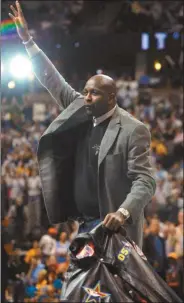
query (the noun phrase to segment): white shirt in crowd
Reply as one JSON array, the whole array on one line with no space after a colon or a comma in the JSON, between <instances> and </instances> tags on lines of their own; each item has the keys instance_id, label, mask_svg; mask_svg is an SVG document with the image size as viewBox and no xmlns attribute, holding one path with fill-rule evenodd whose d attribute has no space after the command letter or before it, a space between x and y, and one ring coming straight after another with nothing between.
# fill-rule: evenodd
<instances>
[{"instance_id":1,"label":"white shirt in crowd","mask_svg":"<svg viewBox=\"0 0 184 303\"><path fill-rule=\"evenodd\" d=\"M166 197L164 192L163 191L163 185L158 182L157 185L155 193L155 195L154 195L158 204L163 205L167 204L166 203Z\"/></svg>"},{"instance_id":2,"label":"white shirt in crowd","mask_svg":"<svg viewBox=\"0 0 184 303\"><path fill-rule=\"evenodd\" d=\"M43 254L50 256L50 255L54 255L56 252L56 240L54 239L49 235L43 235L40 240L39 245L41 250Z\"/></svg>"},{"instance_id":3,"label":"white shirt in crowd","mask_svg":"<svg viewBox=\"0 0 184 303\"><path fill-rule=\"evenodd\" d=\"M24 178L20 177L15 179L16 178L8 177L6 178L6 182L8 186L8 187L10 190L10 199L14 199L13 200L17 198L17 196L22 195L25 187L25 182Z\"/></svg>"},{"instance_id":4,"label":"white shirt in crowd","mask_svg":"<svg viewBox=\"0 0 184 303\"><path fill-rule=\"evenodd\" d=\"M36 196L40 195L41 189L41 181L39 176L37 175L38 176L34 176L28 177L27 183L28 187L28 195L31 196Z\"/></svg>"},{"instance_id":5,"label":"white shirt in crowd","mask_svg":"<svg viewBox=\"0 0 184 303\"><path fill-rule=\"evenodd\" d=\"M21 146L23 144L27 144L28 142L27 138L23 136L21 137L15 138L14 137L12 141L12 145L15 149L16 146Z\"/></svg>"}]
</instances>

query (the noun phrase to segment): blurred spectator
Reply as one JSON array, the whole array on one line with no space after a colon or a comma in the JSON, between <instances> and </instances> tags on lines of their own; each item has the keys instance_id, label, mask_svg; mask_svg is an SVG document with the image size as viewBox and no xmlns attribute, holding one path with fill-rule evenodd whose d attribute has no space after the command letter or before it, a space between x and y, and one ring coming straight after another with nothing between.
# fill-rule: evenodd
<instances>
[{"instance_id":1,"label":"blurred spectator","mask_svg":"<svg viewBox=\"0 0 184 303\"><path fill-rule=\"evenodd\" d=\"M56 251L56 237L58 232L56 228L49 228L48 230L48 234L43 235L40 241L39 245L42 252L43 256L47 257L48 256L54 255Z\"/></svg>"},{"instance_id":2,"label":"blurred spectator","mask_svg":"<svg viewBox=\"0 0 184 303\"><path fill-rule=\"evenodd\" d=\"M8 191L7 182L6 184L4 176L1 176L1 218L4 219L4 218L7 213L9 204L8 195Z\"/></svg>"},{"instance_id":3,"label":"blurred spectator","mask_svg":"<svg viewBox=\"0 0 184 303\"><path fill-rule=\"evenodd\" d=\"M165 280L165 276L167 267L167 259L165 249L165 242L164 238L160 237L159 233L160 231L159 221L157 218L153 218L150 224L149 233L145 238L144 241L143 250L148 259L150 263L155 269L160 276Z\"/></svg>"},{"instance_id":4,"label":"blurred spectator","mask_svg":"<svg viewBox=\"0 0 184 303\"><path fill-rule=\"evenodd\" d=\"M128 110L131 107L132 103L133 99L132 101L131 91L129 85L128 87L127 85L126 90L124 88L120 89L117 96L117 100L118 104L120 107L126 109L124 110Z\"/></svg>"},{"instance_id":5,"label":"blurred spectator","mask_svg":"<svg viewBox=\"0 0 184 303\"><path fill-rule=\"evenodd\" d=\"M11 235L13 237L11 238L16 240L17 241L15 242L20 244L24 239L25 241L26 231L26 223L28 219L28 214L26 206L23 203L23 197L19 195L18 196L15 200L15 204L11 205L7 214L7 219L9 220L9 224L8 229L9 227L9 232Z\"/></svg>"},{"instance_id":6,"label":"blurred spectator","mask_svg":"<svg viewBox=\"0 0 184 303\"><path fill-rule=\"evenodd\" d=\"M33 113L33 108L29 98L26 95L23 100L23 107L22 111L24 116L26 120L26 121L30 121L30 122L32 121Z\"/></svg>"},{"instance_id":7,"label":"blurred spectator","mask_svg":"<svg viewBox=\"0 0 184 303\"><path fill-rule=\"evenodd\" d=\"M40 254L38 253L35 257L31 259L31 261L29 269L27 275L27 279L31 281L32 283L36 283L38 282L39 272L45 268L45 265L42 263Z\"/></svg>"},{"instance_id":8,"label":"blurred spectator","mask_svg":"<svg viewBox=\"0 0 184 303\"><path fill-rule=\"evenodd\" d=\"M25 180L22 176L17 173L15 169L10 170L10 173L9 173L5 176L7 185L8 186L9 198L9 205L11 205L15 204L16 199L18 196L22 196L23 199L24 197Z\"/></svg>"},{"instance_id":9,"label":"blurred spectator","mask_svg":"<svg viewBox=\"0 0 184 303\"><path fill-rule=\"evenodd\" d=\"M166 233L165 231L166 245L166 253L168 257L169 255L169 254L175 251L176 241L177 241L176 238L176 229L175 224L168 221L167 224Z\"/></svg>"},{"instance_id":10,"label":"blurred spectator","mask_svg":"<svg viewBox=\"0 0 184 303\"><path fill-rule=\"evenodd\" d=\"M178 296L182 297L181 283L180 268L178 263L178 259L176 253L173 252L168 255L168 268L166 272L166 281L169 286L178 294Z\"/></svg>"},{"instance_id":11,"label":"blurred spectator","mask_svg":"<svg viewBox=\"0 0 184 303\"><path fill-rule=\"evenodd\" d=\"M40 226L41 220L40 222L41 216L41 207L40 203L41 195L41 183L40 178L36 170L32 169L31 173L30 174L27 178L27 182L28 198L28 211L29 215L28 222L28 233L30 233L34 226Z\"/></svg>"},{"instance_id":12,"label":"blurred spectator","mask_svg":"<svg viewBox=\"0 0 184 303\"><path fill-rule=\"evenodd\" d=\"M33 240L33 243L32 248L28 250L26 254L24 259L25 263L26 263L30 264L32 259L33 258L40 252L39 243L36 239L34 242Z\"/></svg>"},{"instance_id":13,"label":"blurred spectator","mask_svg":"<svg viewBox=\"0 0 184 303\"><path fill-rule=\"evenodd\" d=\"M61 232L59 237L59 241L56 242L56 252L55 252L57 259L57 261L59 264L63 263L67 266L69 260L68 251L69 245L70 247L70 242L68 240L68 236L66 232ZM66 262L67 264L65 264Z\"/></svg>"},{"instance_id":14,"label":"blurred spectator","mask_svg":"<svg viewBox=\"0 0 184 303\"><path fill-rule=\"evenodd\" d=\"M184 214L183 210L180 210L178 214L178 226L176 228L176 243L175 250L177 257L182 257L183 255L183 216Z\"/></svg>"},{"instance_id":15,"label":"blurred spectator","mask_svg":"<svg viewBox=\"0 0 184 303\"><path fill-rule=\"evenodd\" d=\"M68 222L68 224L70 227L70 234L69 239L70 237L70 242L72 242L75 238L77 236L79 227L79 223L76 221L70 221L72 222Z\"/></svg>"},{"instance_id":16,"label":"blurred spectator","mask_svg":"<svg viewBox=\"0 0 184 303\"><path fill-rule=\"evenodd\" d=\"M47 275L47 271L44 269L43 269L39 271L38 276L38 277L36 285L37 290L39 295L43 295L42 294L44 288L47 284L47 278L46 280Z\"/></svg>"}]
</instances>

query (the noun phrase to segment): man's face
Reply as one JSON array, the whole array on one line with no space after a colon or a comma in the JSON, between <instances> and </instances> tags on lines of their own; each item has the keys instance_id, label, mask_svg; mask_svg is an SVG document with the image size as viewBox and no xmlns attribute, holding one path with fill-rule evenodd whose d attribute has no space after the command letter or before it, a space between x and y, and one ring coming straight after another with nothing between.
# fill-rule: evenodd
<instances>
[{"instance_id":1,"label":"man's face","mask_svg":"<svg viewBox=\"0 0 184 303\"><path fill-rule=\"evenodd\" d=\"M160 230L160 227L158 219L152 219L150 226L150 229L151 233L156 234L154 235L158 235Z\"/></svg>"},{"instance_id":2,"label":"man's face","mask_svg":"<svg viewBox=\"0 0 184 303\"><path fill-rule=\"evenodd\" d=\"M84 99L85 103L86 111L89 116L93 116L97 117L102 115L109 111L109 105L111 102L111 97L110 95L105 89L102 85L93 79L90 79L86 84L83 90Z\"/></svg>"},{"instance_id":3,"label":"man's face","mask_svg":"<svg viewBox=\"0 0 184 303\"><path fill-rule=\"evenodd\" d=\"M16 199L16 202L17 206L21 206L23 203L23 199L19 197L19 198Z\"/></svg>"},{"instance_id":4,"label":"man's face","mask_svg":"<svg viewBox=\"0 0 184 303\"><path fill-rule=\"evenodd\" d=\"M60 236L60 240L63 242L65 242L67 238L67 234L65 232L61 232Z\"/></svg>"}]
</instances>

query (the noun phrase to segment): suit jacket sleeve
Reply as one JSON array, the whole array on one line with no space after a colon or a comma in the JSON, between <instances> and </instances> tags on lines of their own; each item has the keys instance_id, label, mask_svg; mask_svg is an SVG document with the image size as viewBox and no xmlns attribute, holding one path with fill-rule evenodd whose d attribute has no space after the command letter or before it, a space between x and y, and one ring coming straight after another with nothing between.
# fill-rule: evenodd
<instances>
[{"instance_id":1,"label":"suit jacket sleeve","mask_svg":"<svg viewBox=\"0 0 184 303\"><path fill-rule=\"evenodd\" d=\"M51 95L62 109L64 109L70 105L76 98L80 96L80 93L76 92L65 80L42 50L39 49L35 43L34 43L32 47L36 46L37 47L39 51L37 51L35 55L31 58L31 60L33 67L34 72L37 78L42 85L48 90Z\"/></svg>"},{"instance_id":2,"label":"suit jacket sleeve","mask_svg":"<svg viewBox=\"0 0 184 303\"><path fill-rule=\"evenodd\" d=\"M138 125L134 130L131 135L129 139L128 152L128 162L127 177L132 180L132 185L131 190L124 201L121 206L129 211L131 220L128 221L135 223L145 206L149 203L151 199L154 194L156 187L151 165L150 160L150 143L151 139L150 134L146 126L142 125Z\"/></svg>"}]
</instances>

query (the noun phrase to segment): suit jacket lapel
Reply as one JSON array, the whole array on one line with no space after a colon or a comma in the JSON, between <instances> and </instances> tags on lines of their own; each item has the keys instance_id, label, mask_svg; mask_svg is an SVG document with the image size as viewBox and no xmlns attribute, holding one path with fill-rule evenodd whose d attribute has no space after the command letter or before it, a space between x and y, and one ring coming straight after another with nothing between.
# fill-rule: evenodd
<instances>
[{"instance_id":1,"label":"suit jacket lapel","mask_svg":"<svg viewBox=\"0 0 184 303\"><path fill-rule=\"evenodd\" d=\"M77 125L86 121L87 121L88 118L86 113L84 105L84 101L83 96L82 98L78 98L67 107L48 127L43 135L43 136L59 131L62 125L62 130L63 128L63 124L65 124L67 129L68 128L74 127Z\"/></svg>"},{"instance_id":2,"label":"suit jacket lapel","mask_svg":"<svg viewBox=\"0 0 184 303\"><path fill-rule=\"evenodd\" d=\"M98 160L98 166L100 166L100 165L106 156L109 150L113 144L119 132L120 126L120 116L118 112L118 107L117 107L110 121L108 126L101 143Z\"/></svg>"},{"instance_id":3,"label":"suit jacket lapel","mask_svg":"<svg viewBox=\"0 0 184 303\"><path fill-rule=\"evenodd\" d=\"M62 130L71 128L76 126L88 120L88 117L85 110L83 98L78 98L66 109L53 121L45 132L42 136L40 143L44 137L52 133L58 132L62 127ZM101 143L98 160L98 167L101 164L115 140L118 134L120 127L120 115L118 111L118 107L117 107L110 121L108 126Z\"/></svg>"}]
</instances>

